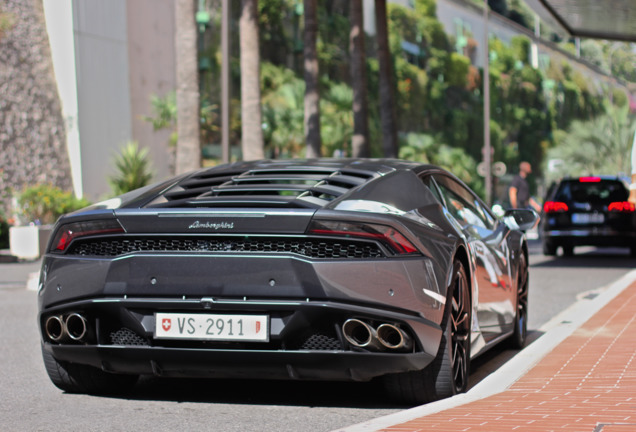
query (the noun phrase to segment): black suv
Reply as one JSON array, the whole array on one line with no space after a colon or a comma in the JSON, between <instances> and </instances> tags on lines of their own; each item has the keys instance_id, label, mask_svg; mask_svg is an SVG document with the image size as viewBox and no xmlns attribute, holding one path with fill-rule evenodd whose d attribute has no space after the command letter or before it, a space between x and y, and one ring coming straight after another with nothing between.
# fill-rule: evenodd
<instances>
[{"instance_id":1,"label":"black suv","mask_svg":"<svg viewBox=\"0 0 636 432\"><path fill-rule=\"evenodd\" d=\"M625 182L618 177L596 176L565 178L550 187L544 203L540 227L543 251L544 255L556 255L558 247L562 247L564 256L572 256L575 246L616 246L629 248L632 255L636 255L636 214L634 205L627 201L629 193Z\"/></svg>"}]
</instances>

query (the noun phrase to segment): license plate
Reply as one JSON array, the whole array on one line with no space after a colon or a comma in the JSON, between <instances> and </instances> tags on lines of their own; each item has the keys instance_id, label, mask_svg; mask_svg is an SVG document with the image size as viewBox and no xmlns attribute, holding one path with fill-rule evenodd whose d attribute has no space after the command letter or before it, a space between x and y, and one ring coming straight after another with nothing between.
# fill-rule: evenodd
<instances>
[{"instance_id":1,"label":"license plate","mask_svg":"<svg viewBox=\"0 0 636 432\"><path fill-rule=\"evenodd\" d=\"M155 338L164 339L183 339L229 341L250 341L265 342L269 341L268 320L268 315L243 315L209 314L169 313L155 313Z\"/></svg>"},{"instance_id":2,"label":"license plate","mask_svg":"<svg viewBox=\"0 0 636 432\"><path fill-rule=\"evenodd\" d=\"M600 213L573 213L572 216L572 223L577 224L604 223L604 214Z\"/></svg>"}]
</instances>

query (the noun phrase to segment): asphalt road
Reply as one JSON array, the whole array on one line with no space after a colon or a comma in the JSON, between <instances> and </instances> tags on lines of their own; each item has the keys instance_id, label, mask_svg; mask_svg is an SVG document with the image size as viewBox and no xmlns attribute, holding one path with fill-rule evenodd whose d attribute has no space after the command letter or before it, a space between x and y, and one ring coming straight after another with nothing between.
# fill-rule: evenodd
<instances>
[{"instance_id":1,"label":"asphalt road","mask_svg":"<svg viewBox=\"0 0 636 432\"><path fill-rule=\"evenodd\" d=\"M120 398L65 394L51 384L43 368L36 324L37 293L15 284L2 284L0 291L0 430L5 431L175 431L320 431L329 431L396 412L404 408L393 404L384 397L380 388L370 383L345 383L143 379L128 398ZM545 258L535 244L531 252L530 341L540 336L551 319L582 296L591 296L635 267L636 259L626 255L626 250L605 250L581 249L574 258ZM474 363L471 379L473 384L498 367L516 352L494 350Z\"/></svg>"}]
</instances>

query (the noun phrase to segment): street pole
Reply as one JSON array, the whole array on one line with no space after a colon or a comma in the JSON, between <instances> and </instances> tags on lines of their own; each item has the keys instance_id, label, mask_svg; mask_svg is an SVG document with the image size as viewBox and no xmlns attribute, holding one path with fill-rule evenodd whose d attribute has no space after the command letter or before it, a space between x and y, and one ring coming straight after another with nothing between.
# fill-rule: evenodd
<instances>
[{"instance_id":1,"label":"street pole","mask_svg":"<svg viewBox=\"0 0 636 432\"><path fill-rule=\"evenodd\" d=\"M230 111L230 8L231 2L228 0L222 0L222 15L221 38L222 61L221 68L221 121L222 141L221 145L222 149L222 159L223 163L229 162Z\"/></svg>"},{"instance_id":2,"label":"street pole","mask_svg":"<svg viewBox=\"0 0 636 432\"><path fill-rule=\"evenodd\" d=\"M487 0L484 0L484 10L483 14L484 36L483 42L484 48L483 85L484 137L483 160L485 167L485 200L489 207L492 203L492 182L490 132L490 100L489 77L489 41L488 18L488 13L489 9Z\"/></svg>"}]
</instances>

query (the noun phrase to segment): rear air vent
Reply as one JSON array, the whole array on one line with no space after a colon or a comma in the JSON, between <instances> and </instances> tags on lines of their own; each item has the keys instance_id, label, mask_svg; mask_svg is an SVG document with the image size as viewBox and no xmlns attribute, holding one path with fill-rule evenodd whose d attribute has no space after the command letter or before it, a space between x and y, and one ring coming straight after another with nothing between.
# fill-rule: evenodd
<instances>
[{"instance_id":1,"label":"rear air vent","mask_svg":"<svg viewBox=\"0 0 636 432\"><path fill-rule=\"evenodd\" d=\"M308 166L297 165L279 166L272 164L245 170L240 170L229 168L224 170L214 169L207 170L190 177L164 193L161 199L150 203L147 207L278 207L319 208L356 187L379 175L375 172L352 168L334 167L328 165Z\"/></svg>"},{"instance_id":2,"label":"rear air vent","mask_svg":"<svg viewBox=\"0 0 636 432\"><path fill-rule=\"evenodd\" d=\"M385 256L381 248L373 242L311 238L283 237L174 237L167 238L159 237L140 237L136 237L94 239L77 241L69 248L68 255L91 256L106 256L110 257L142 252L156 253L160 252L181 253L288 253L295 254L311 258L340 259L349 259L380 258Z\"/></svg>"}]
</instances>

